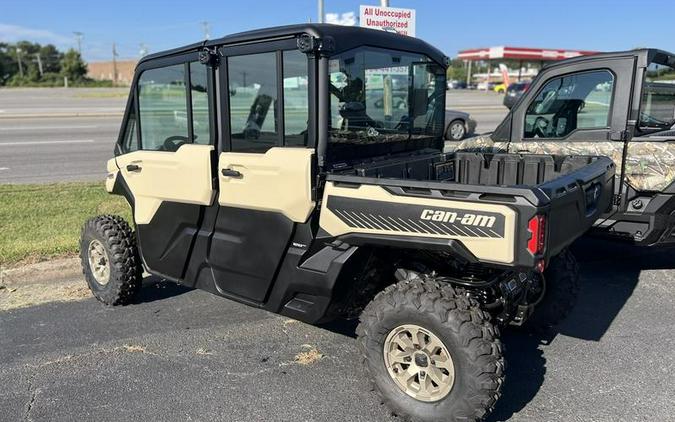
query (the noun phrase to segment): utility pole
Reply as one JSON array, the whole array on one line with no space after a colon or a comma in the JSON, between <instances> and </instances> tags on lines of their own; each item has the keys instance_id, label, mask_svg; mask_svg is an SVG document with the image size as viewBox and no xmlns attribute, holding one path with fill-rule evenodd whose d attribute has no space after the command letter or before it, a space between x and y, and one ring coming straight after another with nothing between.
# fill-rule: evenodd
<instances>
[{"instance_id":1,"label":"utility pole","mask_svg":"<svg viewBox=\"0 0 675 422\"><path fill-rule=\"evenodd\" d=\"M38 65L39 72L41 77L43 76L43 67L41 59L40 53L36 53L36 57Z\"/></svg>"},{"instance_id":2,"label":"utility pole","mask_svg":"<svg viewBox=\"0 0 675 422\"><path fill-rule=\"evenodd\" d=\"M16 53L19 70L20 75L23 79L24 74L23 73L23 69L22 65L21 56L22 51L21 48L16 48Z\"/></svg>"},{"instance_id":3,"label":"utility pole","mask_svg":"<svg viewBox=\"0 0 675 422\"><path fill-rule=\"evenodd\" d=\"M206 40L210 39L210 24L208 21L204 21L200 24L202 24L204 35L204 37Z\"/></svg>"},{"instance_id":4,"label":"utility pole","mask_svg":"<svg viewBox=\"0 0 675 422\"><path fill-rule=\"evenodd\" d=\"M324 0L318 0L318 23L324 23L325 21L324 2Z\"/></svg>"},{"instance_id":5,"label":"utility pole","mask_svg":"<svg viewBox=\"0 0 675 422\"><path fill-rule=\"evenodd\" d=\"M78 53L81 57L82 52L81 49L81 44L83 36L83 33L81 32L76 31L72 33L75 35L77 43L78 49Z\"/></svg>"},{"instance_id":6,"label":"utility pole","mask_svg":"<svg viewBox=\"0 0 675 422\"><path fill-rule=\"evenodd\" d=\"M381 0L380 3L381 3L381 7L389 7L389 0Z\"/></svg>"},{"instance_id":7,"label":"utility pole","mask_svg":"<svg viewBox=\"0 0 675 422\"><path fill-rule=\"evenodd\" d=\"M118 54L116 50L116 45L113 41L112 48L112 60L113 72L112 85L115 86L117 81L117 63L116 59Z\"/></svg>"}]
</instances>

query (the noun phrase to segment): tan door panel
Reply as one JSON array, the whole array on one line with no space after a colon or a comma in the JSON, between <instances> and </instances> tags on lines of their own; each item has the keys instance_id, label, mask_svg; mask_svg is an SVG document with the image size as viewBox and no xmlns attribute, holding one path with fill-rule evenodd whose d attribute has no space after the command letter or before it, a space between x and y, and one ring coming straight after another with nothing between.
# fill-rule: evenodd
<instances>
[{"instance_id":1,"label":"tan door panel","mask_svg":"<svg viewBox=\"0 0 675 422\"><path fill-rule=\"evenodd\" d=\"M154 151L137 151L118 156L116 160L121 173L134 196L135 206L134 217L136 224L148 224L163 201L203 205L211 205L215 193L212 184L211 166L210 162L213 146L207 145L184 144L176 152ZM138 166L137 170L126 168L130 166Z\"/></svg>"},{"instance_id":2,"label":"tan door panel","mask_svg":"<svg viewBox=\"0 0 675 422\"><path fill-rule=\"evenodd\" d=\"M219 204L225 206L281 213L294 222L305 222L316 205L312 198L311 162L313 154L313 148L272 148L265 153L235 153L231 152L221 153L219 159L218 173L220 189ZM222 176L222 169L235 170L242 174L238 177Z\"/></svg>"}]
</instances>

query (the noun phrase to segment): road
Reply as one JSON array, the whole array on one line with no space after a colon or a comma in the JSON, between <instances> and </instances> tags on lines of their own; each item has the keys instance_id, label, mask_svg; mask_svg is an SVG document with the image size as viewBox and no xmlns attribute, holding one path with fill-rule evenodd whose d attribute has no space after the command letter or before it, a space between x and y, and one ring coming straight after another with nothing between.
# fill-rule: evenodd
<instances>
[{"instance_id":1,"label":"road","mask_svg":"<svg viewBox=\"0 0 675 422\"><path fill-rule=\"evenodd\" d=\"M0 89L0 183L39 183L82 180L103 180L106 174L105 163L112 155L113 145L117 138L128 89ZM501 121L506 114L506 109L501 104L502 96L492 93L472 91L448 91L447 108L467 111L478 122L477 133L492 131Z\"/></svg>"},{"instance_id":2,"label":"road","mask_svg":"<svg viewBox=\"0 0 675 422\"><path fill-rule=\"evenodd\" d=\"M367 385L353 337L353 326L342 323L323 328L309 326L201 292L149 279L138 302L127 307L106 308L92 299L42 305L0 313L0 384L0 420L58 421L63 420L213 420L236 421L395 421ZM672 252L622 246L589 239L574 248L582 267L582 291L576 308L559 329L540 337L509 328L504 336L507 366L505 390L490 421L675 421L674 389L675 350L675 290ZM298 361L298 354L315 350Z\"/></svg>"}]
</instances>

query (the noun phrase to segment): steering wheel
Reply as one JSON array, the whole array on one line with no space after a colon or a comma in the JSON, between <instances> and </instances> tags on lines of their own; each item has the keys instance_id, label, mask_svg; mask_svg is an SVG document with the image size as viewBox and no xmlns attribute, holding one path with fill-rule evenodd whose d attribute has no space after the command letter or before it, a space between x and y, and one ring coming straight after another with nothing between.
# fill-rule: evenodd
<instances>
[{"instance_id":1,"label":"steering wheel","mask_svg":"<svg viewBox=\"0 0 675 422\"><path fill-rule=\"evenodd\" d=\"M189 138L185 136L178 135L174 135L169 137L165 139L162 146L162 150L175 152L180 146L189 142Z\"/></svg>"}]
</instances>

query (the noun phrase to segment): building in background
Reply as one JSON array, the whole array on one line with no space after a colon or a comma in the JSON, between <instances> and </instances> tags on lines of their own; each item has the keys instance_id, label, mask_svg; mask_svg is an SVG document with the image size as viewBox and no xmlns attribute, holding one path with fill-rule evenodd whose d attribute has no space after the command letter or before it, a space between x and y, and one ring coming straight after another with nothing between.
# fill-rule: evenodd
<instances>
[{"instance_id":1,"label":"building in background","mask_svg":"<svg viewBox=\"0 0 675 422\"><path fill-rule=\"evenodd\" d=\"M480 81L488 82L502 79L503 72L499 70L499 65L506 60L512 65L507 68L508 75L519 81L523 78L532 79L546 62L561 60L574 57L597 54L595 51L552 49L513 47L500 46L494 47L462 50L458 54L457 58L464 61L468 66L467 79L467 84L474 78ZM471 64L476 62L487 63L487 72L476 73L472 74Z\"/></svg>"},{"instance_id":2,"label":"building in background","mask_svg":"<svg viewBox=\"0 0 675 422\"><path fill-rule=\"evenodd\" d=\"M99 62L88 62L88 68L87 77L96 80L113 80L114 66L113 61L103 61ZM131 84L137 62L136 60L116 60L117 77L113 84L123 86Z\"/></svg>"}]
</instances>

